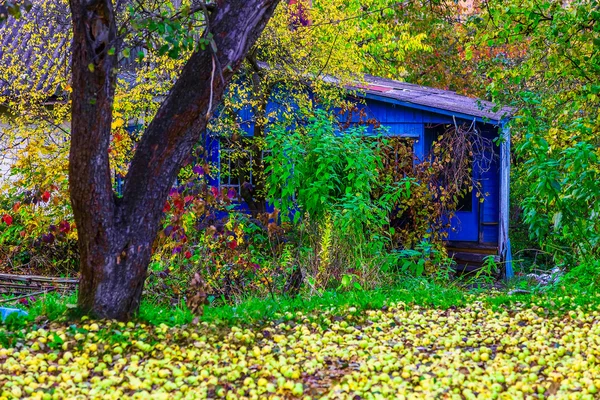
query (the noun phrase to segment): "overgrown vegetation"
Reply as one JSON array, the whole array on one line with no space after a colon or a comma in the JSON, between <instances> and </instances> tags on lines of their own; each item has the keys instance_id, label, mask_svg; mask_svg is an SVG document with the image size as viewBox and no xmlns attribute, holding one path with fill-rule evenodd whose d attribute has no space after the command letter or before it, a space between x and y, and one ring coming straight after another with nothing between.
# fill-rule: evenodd
<instances>
[{"instance_id":1,"label":"overgrown vegetation","mask_svg":"<svg viewBox=\"0 0 600 400\"><path fill-rule=\"evenodd\" d=\"M408 276L425 276L438 283L452 284L450 262L441 243L459 199L473 189L483 201L486 195L473 176L473 156L487 157L498 144L484 140L473 127L459 125L443 128L425 159L415 161L411 142L386 136L375 121L350 122L361 107L345 102L343 86L359 80L363 71L485 96L517 111L511 124L513 148L511 234L519 278L507 284L509 288L538 291L535 275L548 275L555 267L567 274L551 283L591 292L599 283L598 250L599 234L598 101L598 11L596 2L533 0L524 2L487 1L482 8L465 9L453 2L414 2L397 6L387 2L313 2L314 9L297 4L280 8L234 80L218 115L211 123L211 139L227 143L242 168L228 172L211 162L207 141L198 144L182 170L164 208L165 216L156 242L144 295L151 304L179 306L194 297L188 308L198 311L203 304L234 305L250 297L277 299L282 296L324 295L331 290L351 293L397 285ZM59 85L50 106L45 91L24 91L29 82L12 81L13 89L25 93L18 99L2 93L3 144L12 160L0 198L0 254L3 272L60 275L78 274L77 231L68 199L66 153L69 85ZM117 194L146 115L154 114L158 106L154 92L164 93L181 68L181 56L191 51L189 35L175 32L178 13L171 6L157 7L169 29L150 39L149 50L134 65L136 80L118 80L109 158ZM141 43L152 22L152 13L128 10L140 28L131 33L130 45ZM243 190L220 190L210 185L219 173L234 173ZM483 269L466 281L488 288L493 282L487 273L502 266L487 258ZM249 196L261 203L249 213L240 212L237 202ZM58 1L39 7L63 24ZM19 68L18 59L3 59L5 78ZM58 39L68 36L68 28L58 33L48 51L59 52ZM338 76L338 85L327 85L326 75ZM66 72L55 64L51 72L59 77ZM30 81L40 80L42 71L34 69ZM241 185L252 172L255 185ZM347 57L348 52L361 55L358 63ZM282 106L267 110L270 98ZM200 16L179 23L201 23ZM353 18L358 10L367 10L361 18ZM266 209L267 197L277 209ZM250 125L253 137L243 137ZM394 24L401 16L407 25ZM289 16L296 18L290 30Z\"/></svg>"},{"instance_id":2,"label":"overgrown vegetation","mask_svg":"<svg viewBox=\"0 0 600 400\"><path fill-rule=\"evenodd\" d=\"M339 271L326 272L329 261L317 266L321 243L336 239L338 247L344 239L329 229L326 220L343 221L331 215L314 216L309 224L293 227L280 224L280 214L265 213L265 177L262 156L274 117L289 124L295 124L299 106L312 116L319 107L329 108L344 103L345 83L357 80L366 71L381 73L381 61L432 50L423 44L424 34L411 35L409 25L392 23L407 10L393 2L326 2L282 4L231 84L217 117L210 123L213 133L235 145L241 136L242 125L253 124L253 141L246 140L255 163L248 166L257 181L252 196L260 205L260 215L254 211L251 217L235 212L230 200L244 198L244 193L220 192L207 184L219 173L213 164L202 161L208 155L202 145L182 163L186 165L179 177L179 186L171 192L164 210L166 214L162 232L155 243L147 293L154 301L177 304L192 290L206 292L206 301L234 301L249 293L260 295L297 292L306 274L305 261L314 265L313 288L378 286L397 257L389 252L390 244L381 240L371 243L359 211L344 219L349 236L359 238L364 259L360 260L350 242L343 245L354 254L334 254L341 269L344 257L354 261ZM67 190L67 158L71 86L66 80L50 81L39 90L32 90L31 84L52 77L67 77L69 69L62 63L53 63L51 72L40 68L50 58L66 56L71 32L69 20L64 17L65 2L58 0L34 6L29 18L23 18L24 28L57 25L54 41L40 35L28 42L34 45L32 58L26 61L13 57L3 58L2 80L9 83L2 95L3 146L11 159L10 172L5 176L2 209L2 260L7 272L73 275L78 273L76 244L77 232ZM109 160L115 192L120 197L122 184L141 134L160 105L161 97L179 74L186 58L195 50L215 46L209 35L199 39L191 34L191 29L204 26L204 14L186 2L179 4L149 2L144 6L128 5L117 10L116 20L122 24L123 44L111 51L126 60L124 71L134 79L117 78L110 138ZM369 224L378 223L381 237L387 215L369 216ZM275 99L284 105L276 111L267 110L266 104ZM371 264L386 262L390 267L365 269L364 260ZM31 71L26 81L12 79L21 70ZM366 7L374 9L358 21L353 15ZM347 59L348 52L365 55L359 63ZM199 272L203 283L191 289L191 279ZM327 75L335 76L338 81L334 86L322 79ZM375 177L377 165L368 165L368 173ZM392 67L396 73L405 71L398 62ZM374 36L387 38L388 45L382 45ZM132 48L145 48L142 52L132 55ZM251 121L242 120L250 109ZM8 29L1 32L5 36L13 33ZM355 145L364 145L356 136ZM363 190L364 199L369 196L368 190ZM329 231L323 241L320 233ZM388 199L386 208L395 203ZM188 14L180 11L194 9Z\"/></svg>"},{"instance_id":3,"label":"overgrown vegetation","mask_svg":"<svg viewBox=\"0 0 600 400\"><path fill-rule=\"evenodd\" d=\"M500 291L476 288L466 289L459 284L448 285L443 282L436 283L425 277L417 278L406 276L396 284L372 290L353 290L343 291L332 289L323 291L317 296L306 293L297 297L278 295L272 298L248 297L235 304L217 304L206 308L204 314L200 316L194 315L184 302L166 309L160 302L148 300L143 303L138 318L139 322L154 325L165 324L169 326L177 326L189 324L195 320L224 326L243 325L259 325L283 318L284 314L300 312L309 314L322 309L341 311L353 306L359 313L381 308L392 302L402 302L408 307L417 306L445 310L465 307L475 302L481 302L494 309L521 307L533 307L543 314L561 316L577 309L594 310L600 305L600 295L586 285L571 285L573 277L569 276L567 281L548 286L539 286L532 282L524 286L529 291L523 291L515 295ZM75 322L80 320L82 316L76 308L77 293L66 294L50 293L39 297L27 305L16 306L28 312L27 316L10 314L3 325L4 333L46 322Z\"/></svg>"},{"instance_id":4,"label":"overgrown vegetation","mask_svg":"<svg viewBox=\"0 0 600 400\"><path fill-rule=\"evenodd\" d=\"M599 249L598 207L600 195L598 184L598 131L600 123L597 117L600 39L598 35L600 27L600 13L596 1L575 1L567 3L535 0L522 2L487 2L488 7L482 18L473 20L473 27L477 32L473 48L479 45L490 46L494 57L489 57L480 65L493 82L488 86L488 94L497 101L515 106L518 112L512 123L512 133L515 144L515 169L513 173L513 204L523 211L517 213L526 227L531 241L524 246L534 246L551 255L554 263L579 275L587 268L591 280L598 278L595 263Z\"/></svg>"}]
</instances>

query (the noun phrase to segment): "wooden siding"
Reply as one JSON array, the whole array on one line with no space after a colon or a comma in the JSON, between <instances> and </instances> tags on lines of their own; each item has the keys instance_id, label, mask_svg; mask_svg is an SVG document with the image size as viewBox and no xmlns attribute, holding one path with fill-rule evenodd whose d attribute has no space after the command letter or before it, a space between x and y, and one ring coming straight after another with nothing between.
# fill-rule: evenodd
<instances>
[{"instance_id":1,"label":"wooden siding","mask_svg":"<svg viewBox=\"0 0 600 400\"><path fill-rule=\"evenodd\" d=\"M486 171L480 174L480 181L482 185L482 192L489 195L484 197L484 201L480 205L481 214L480 215L480 233L481 243L498 243L499 215L499 190L500 168L500 150L499 146L493 143L494 156L493 160ZM490 140L498 138L498 129L492 126L479 124L478 127L481 131L483 137Z\"/></svg>"},{"instance_id":2,"label":"wooden siding","mask_svg":"<svg viewBox=\"0 0 600 400\"><path fill-rule=\"evenodd\" d=\"M505 263L505 279L513 278L512 257L509 234L509 202L510 180L510 154L511 142L510 131L507 125L502 125L502 142L500 146L501 167L499 188L500 206L499 216L500 220L499 231L499 251Z\"/></svg>"},{"instance_id":3,"label":"wooden siding","mask_svg":"<svg viewBox=\"0 0 600 400\"><path fill-rule=\"evenodd\" d=\"M368 118L376 118L382 125L395 124L405 124L410 125L432 123L452 123L453 119L451 117L427 111L420 110L378 100L369 98L360 100L356 98L357 107L364 110Z\"/></svg>"}]
</instances>

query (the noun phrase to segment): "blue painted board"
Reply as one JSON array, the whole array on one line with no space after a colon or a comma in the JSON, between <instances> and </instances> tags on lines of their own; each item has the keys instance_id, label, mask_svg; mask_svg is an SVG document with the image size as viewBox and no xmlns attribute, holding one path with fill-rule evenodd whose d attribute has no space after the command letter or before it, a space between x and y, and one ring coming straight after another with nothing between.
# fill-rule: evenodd
<instances>
[{"instance_id":1,"label":"blue painted board","mask_svg":"<svg viewBox=\"0 0 600 400\"><path fill-rule=\"evenodd\" d=\"M471 209L467 211L457 211L451 221L451 227L448 233L448 240L453 241L461 241L476 242L479 240L480 226L479 222L480 212L480 208L478 199L476 195L476 191L471 191L470 195L471 197ZM474 179L477 179L478 175L476 170L474 170Z\"/></svg>"},{"instance_id":2,"label":"blue painted board","mask_svg":"<svg viewBox=\"0 0 600 400\"><path fill-rule=\"evenodd\" d=\"M29 314L25 311L20 309L14 308L0 307L0 319L1 321L5 321L5 320L9 315L14 314L21 316L26 316Z\"/></svg>"}]
</instances>

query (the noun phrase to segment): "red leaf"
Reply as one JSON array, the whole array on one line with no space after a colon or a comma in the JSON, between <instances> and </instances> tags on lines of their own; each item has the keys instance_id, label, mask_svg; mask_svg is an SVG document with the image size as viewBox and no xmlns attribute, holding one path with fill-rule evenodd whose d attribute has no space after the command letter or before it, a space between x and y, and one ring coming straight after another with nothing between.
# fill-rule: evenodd
<instances>
[{"instance_id":1,"label":"red leaf","mask_svg":"<svg viewBox=\"0 0 600 400\"><path fill-rule=\"evenodd\" d=\"M70 231L71 227L68 221L67 221L64 220L59 223L59 230L64 233L68 233Z\"/></svg>"},{"instance_id":2,"label":"red leaf","mask_svg":"<svg viewBox=\"0 0 600 400\"><path fill-rule=\"evenodd\" d=\"M184 201L179 198L176 198L174 201L174 205L180 213L181 212L185 209L184 208L185 204Z\"/></svg>"},{"instance_id":3,"label":"red leaf","mask_svg":"<svg viewBox=\"0 0 600 400\"><path fill-rule=\"evenodd\" d=\"M2 221L6 223L8 226L12 225L13 221L13 220L12 216L6 214L2 217Z\"/></svg>"},{"instance_id":4,"label":"red leaf","mask_svg":"<svg viewBox=\"0 0 600 400\"><path fill-rule=\"evenodd\" d=\"M42 194L42 200L43 202L47 202L49 200L50 196L50 192L46 191Z\"/></svg>"}]
</instances>

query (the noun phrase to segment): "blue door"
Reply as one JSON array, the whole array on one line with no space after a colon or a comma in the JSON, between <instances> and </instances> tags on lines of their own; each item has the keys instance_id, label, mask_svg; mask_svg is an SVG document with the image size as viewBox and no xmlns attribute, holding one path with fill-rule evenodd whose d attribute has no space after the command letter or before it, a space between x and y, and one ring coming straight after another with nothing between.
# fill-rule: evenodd
<instances>
[{"instance_id":1,"label":"blue door","mask_svg":"<svg viewBox=\"0 0 600 400\"><path fill-rule=\"evenodd\" d=\"M479 239L479 199L476 195L476 190L472 190L461 199L458 204L456 213L450 222L450 228L448 234L448 240L453 241L466 241L477 242Z\"/></svg>"},{"instance_id":2,"label":"blue door","mask_svg":"<svg viewBox=\"0 0 600 400\"><path fill-rule=\"evenodd\" d=\"M479 199L476 195L476 191L471 190L464 198L460 199L455 215L451 220L447 240L452 241L479 242ZM443 123L430 125L424 129L424 144L425 152L429 152L432 146L433 142L451 126ZM477 172L478 170L477 161L473 167L473 177L475 181L481 178Z\"/></svg>"}]
</instances>

